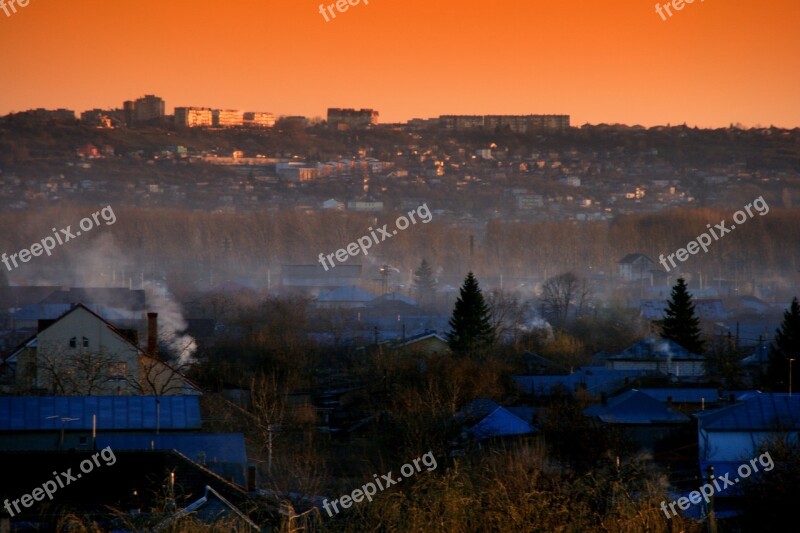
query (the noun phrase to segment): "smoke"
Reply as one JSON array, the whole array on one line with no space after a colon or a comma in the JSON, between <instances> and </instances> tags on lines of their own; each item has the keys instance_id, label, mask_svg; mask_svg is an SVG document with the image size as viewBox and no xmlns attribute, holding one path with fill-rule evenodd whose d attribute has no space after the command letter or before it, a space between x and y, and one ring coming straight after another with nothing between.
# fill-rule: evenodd
<instances>
[{"instance_id":1,"label":"smoke","mask_svg":"<svg viewBox=\"0 0 800 533\"><path fill-rule=\"evenodd\" d=\"M187 326L180 306L172 297L167 289L153 282L145 282L144 287L147 304L149 311L158 313L158 339L168 345L170 351L178 355L180 365L192 364L197 347L194 337L184 333Z\"/></svg>"},{"instance_id":2,"label":"smoke","mask_svg":"<svg viewBox=\"0 0 800 533\"><path fill-rule=\"evenodd\" d=\"M159 333L159 341L167 345L171 352L178 355L180 364L192 364L197 347L194 337L182 333L187 327L180 305L175 301L167 289L154 282L146 282L142 284L143 275L135 268L136 263L117 245L111 233L105 233L90 241L86 241L85 246L65 250L71 265L71 281L75 286L90 287L126 287L145 290L146 311L158 312Z\"/></svg>"},{"instance_id":3,"label":"smoke","mask_svg":"<svg viewBox=\"0 0 800 533\"><path fill-rule=\"evenodd\" d=\"M670 343L663 340L657 342L656 347L656 351L666 355L667 357L667 373L669 374L673 373L672 370L672 364L673 352Z\"/></svg>"}]
</instances>

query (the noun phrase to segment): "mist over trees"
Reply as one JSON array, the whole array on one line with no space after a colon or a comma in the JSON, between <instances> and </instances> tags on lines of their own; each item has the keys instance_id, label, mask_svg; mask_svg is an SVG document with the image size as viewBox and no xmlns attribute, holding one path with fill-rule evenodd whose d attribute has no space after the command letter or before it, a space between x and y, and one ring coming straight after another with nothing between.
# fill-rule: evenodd
<instances>
[{"instance_id":1,"label":"mist over trees","mask_svg":"<svg viewBox=\"0 0 800 533\"><path fill-rule=\"evenodd\" d=\"M70 272L75 277L94 275L136 277L142 272L166 275L171 290L179 292L196 284L215 283L244 277L264 286L275 281L283 264L315 264L319 253L330 253L363 235L377 221L393 221L394 213L374 215L345 212L311 212L289 209L280 211L242 214L197 212L187 210L114 207L117 221L112 227L103 225L53 251L52 257L40 256L6 274L11 279L64 281ZM634 251L655 258L694 239L709 221L717 221L730 215L720 210L697 209L668 211L649 215L622 215L609 222L504 222L492 219L477 237L471 256L469 236L475 232L451 221L433 219L430 224L416 225L373 248L368 256L349 259L370 269L387 262L400 270L399 280L409 289L423 258L438 272L439 286L460 284L465 258L469 258L473 270L487 280L537 279L541 281L572 271L578 276L594 278L593 289L598 294L605 292L604 282L616 277L618 260ZM795 282L800 254L800 213L773 208L767 216L751 219L735 233L713 243L708 252L692 256L679 270L709 285L726 278L748 289L753 280L768 281L784 289ZM51 228L74 225L90 211L86 207L76 206L0 214L0 249L13 253L51 234ZM102 251L103 261L87 269L85 255L96 246Z\"/></svg>"}]
</instances>

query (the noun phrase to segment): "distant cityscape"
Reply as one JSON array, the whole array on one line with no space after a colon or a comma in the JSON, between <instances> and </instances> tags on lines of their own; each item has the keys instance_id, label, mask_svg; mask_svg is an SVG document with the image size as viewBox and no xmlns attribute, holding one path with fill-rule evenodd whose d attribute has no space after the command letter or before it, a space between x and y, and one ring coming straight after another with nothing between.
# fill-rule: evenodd
<instances>
[{"instance_id":1,"label":"distant cityscape","mask_svg":"<svg viewBox=\"0 0 800 533\"><path fill-rule=\"evenodd\" d=\"M124 101L122 108L110 109L91 109L80 113L80 121L92 126L102 128L116 128L148 123L172 123L181 127L209 127L218 128L251 127L272 128L275 124L275 115L269 112L190 106L176 106L173 115L167 115L165 101L160 97L150 94L134 100ZM435 125L445 130L458 131L507 129L515 133L524 133L540 131L564 131L570 127L570 115L533 115L445 115L431 119L413 119L407 122L416 126ZM328 108L327 113L327 124L331 127L340 130L367 128L378 124L379 112L372 109ZM77 121L76 111L67 109L51 110L40 108L13 114L34 123L53 121ZM307 117L289 117L307 124Z\"/></svg>"}]
</instances>

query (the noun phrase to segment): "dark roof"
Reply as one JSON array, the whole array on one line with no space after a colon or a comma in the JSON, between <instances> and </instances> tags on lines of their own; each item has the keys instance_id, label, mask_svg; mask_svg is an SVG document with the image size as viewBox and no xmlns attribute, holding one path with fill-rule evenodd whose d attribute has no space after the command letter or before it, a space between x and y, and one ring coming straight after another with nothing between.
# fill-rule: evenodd
<instances>
[{"instance_id":1,"label":"dark roof","mask_svg":"<svg viewBox=\"0 0 800 533\"><path fill-rule=\"evenodd\" d=\"M648 373L641 370L618 370L601 367L590 367L586 366L568 375L537 375L533 376L519 375L512 376L514 380L523 393L547 396L561 390L570 395L581 387L594 396L604 392L609 393L616 391L628 382Z\"/></svg>"},{"instance_id":2,"label":"dark roof","mask_svg":"<svg viewBox=\"0 0 800 533\"><path fill-rule=\"evenodd\" d=\"M639 391L661 402L665 402L670 399L676 403L703 403L701 402L711 403L720 401L720 393L719 389L713 388L641 388Z\"/></svg>"},{"instance_id":3,"label":"dark roof","mask_svg":"<svg viewBox=\"0 0 800 533\"><path fill-rule=\"evenodd\" d=\"M73 288L66 290L60 290L53 292L39 303L48 304L75 304L79 303L124 308L132 310L144 310L146 306L145 290L131 290L127 288Z\"/></svg>"},{"instance_id":4,"label":"dark roof","mask_svg":"<svg viewBox=\"0 0 800 533\"><path fill-rule=\"evenodd\" d=\"M649 424L682 423L691 421L688 416L673 410L657 400L637 390L633 389L617 396L608 399L606 404L601 403L590 407L584 410L585 415L595 417L604 423L625 424Z\"/></svg>"},{"instance_id":5,"label":"dark roof","mask_svg":"<svg viewBox=\"0 0 800 533\"><path fill-rule=\"evenodd\" d=\"M498 404L489 399L479 399L472 402L456 415L456 420L468 426L467 433L479 441L492 438L529 434L537 432L537 428Z\"/></svg>"},{"instance_id":6,"label":"dark roof","mask_svg":"<svg viewBox=\"0 0 800 533\"><path fill-rule=\"evenodd\" d=\"M618 263L621 264L629 264L633 263L642 258L643 258L651 263L655 263L649 257L643 254L637 253L631 253L622 258Z\"/></svg>"},{"instance_id":7,"label":"dark roof","mask_svg":"<svg viewBox=\"0 0 800 533\"><path fill-rule=\"evenodd\" d=\"M29 304L37 303L52 293L61 289L61 286L33 286L31 287L0 287L0 309L5 310L12 308L22 307Z\"/></svg>"},{"instance_id":8,"label":"dark roof","mask_svg":"<svg viewBox=\"0 0 800 533\"><path fill-rule=\"evenodd\" d=\"M374 306L380 304L384 302L401 302L407 304L407 305L416 307L417 303L412 299L401 294L395 293L388 293L374 299L369 305Z\"/></svg>"},{"instance_id":9,"label":"dark roof","mask_svg":"<svg viewBox=\"0 0 800 533\"><path fill-rule=\"evenodd\" d=\"M800 395L789 396L787 393L753 394L735 404L716 409L695 414L698 420L698 430L733 431L768 431L782 429L795 431L800 430Z\"/></svg>"},{"instance_id":10,"label":"dark roof","mask_svg":"<svg viewBox=\"0 0 800 533\"><path fill-rule=\"evenodd\" d=\"M317 299L318 302L332 303L343 302L369 302L375 299L375 295L368 291L354 286L337 288L320 295Z\"/></svg>"},{"instance_id":11,"label":"dark roof","mask_svg":"<svg viewBox=\"0 0 800 533\"><path fill-rule=\"evenodd\" d=\"M246 448L243 433L199 433L191 432L173 433L162 433L147 432L132 434L128 433L120 434L106 431L97 434L96 445L98 449L108 446L117 451L128 450L176 450L191 459L205 466L219 475L242 485L245 485L245 467L247 463Z\"/></svg>"},{"instance_id":12,"label":"dark roof","mask_svg":"<svg viewBox=\"0 0 800 533\"><path fill-rule=\"evenodd\" d=\"M431 339L437 339L441 342L448 344L447 339L434 331L426 331L422 333L412 336L406 337L398 341L393 347L396 348L404 347L424 340Z\"/></svg>"},{"instance_id":13,"label":"dark roof","mask_svg":"<svg viewBox=\"0 0 800 533\"><path fill-rule=\"evenodd\" d=\"M97 430L154 430L158 427L164 430L180 430L197 429L201 428L199 397L194 395L185 396L44 396L38 397L0 396L0 431L18 431L59 430L62 426L61 418L65 417L78 419L63 423L66 430L92 430L92 415L97 415Z\"/></svg>"},{"instance_id":14,"label":"dark roof","mask_svg":"<svg viewBox=\"0 0 800 533\"><path fill-rule=\"evenodd\" d=\"M620 354L610 356L608 359L613 360L661 361L676 360L706 360L703 356L692 353L687 350L673 341L668 339L654 338L647 338L626 349Z\"/></svg>"},{"instance_id":15,"label":"dark roof","mask_svg":"<svg viewBox=\"0 0 800 533\"><path fill-rule=\"evenodd\" d=\"M20 519L56 520L63 507L82 515L91 512L96 516L108 516L107 505L118 509L149 508L158 505L170 473L174 473L176 504L182 507L196 500L203 493L206 486L210 486L239 509L252 509L255 503L241 486L226 480L176 451L147 450L143 451L113 451L113 465L104 456L98 457L101 466L95 466L91 472L59 489L57 497L47 507L36 501L30 509L24 509ZM26 452L0 452L0 469L3 473L3 481L0 485L0 500L20 497L20 487L28 487L35 480L40 483L53 478L52 471L65 472L69 467L74 475L80 471L78 465L92 456L90 451L60 451ZM271 506L261 506L261 516L253 518L258 522L276 523L277 509Z\"/></svg>"}]
</instances>

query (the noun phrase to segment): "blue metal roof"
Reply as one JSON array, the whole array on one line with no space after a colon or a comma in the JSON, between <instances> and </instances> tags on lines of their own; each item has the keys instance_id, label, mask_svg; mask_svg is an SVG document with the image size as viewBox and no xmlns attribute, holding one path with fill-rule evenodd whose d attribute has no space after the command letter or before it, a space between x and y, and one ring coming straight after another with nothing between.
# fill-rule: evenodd
<instances>
[{"instance_id":1,"label":"blue metal roof","mask_svg":"<svg viewBox=\"0 0 800 533\"><path fill-rule=\"evenodd\" d=\"M63 418L77 419L63 421L63 427L67 430L92 430L92 416L97 414L97 430L154 430L157 426L164 430L197 429L201 428L199 396L186 396L66 396L22 397L14 396L0 397L0 431L28 431L61 429ZM159 420L157 425L157 412Z\"/></svg>"},{"instance_id":2,"label":"blue metal roof","mask_svg":"<svg viewBox=\"0 0 800 533\"><path fill-rule=\"evenodd\" d=\"M704 401L708 403L717 402L720 400L720 393L718 389L712 388L641 388L639 391L661 402L666 402L671 398L674 403L700 403Z\"/></svg>"},{"instance_id":3,"label":"blue metal roof","mask_svg":"<svg viewBox=\"0 0 800 533\"><path fill-rule=\"evenodd\" d=\"M605 423L630 424L652 424L689 422L690 418L686 415L673 410L657 400L637 390L633 389L607 400L606 404L597 404L584 410L584 415L596 417Z\"/></svg>"},{"instance_id":4,"label":"blue metal roof","mask_svg":"<svg viewBox=\"0 0 800 533\"><path fill-rule=\"evenodd\" d=\"M556 375L528 376L518 375L513 377L518 386L527 394L550 395L559 387L564 387L566 394L572 394L580 386L584 386L589 394L598 395L604 392L609 393L614 391L625 385L626 378L631 380L647 373L641 370L622 370L608 369L601 367L584 367L569 375Z\"/></svg>"},{"instance_id":5,"label":"blue metal roof","mask_svg":"<svg viewBox=\"0 0 800 533\"><path fill-rule=\"evenodd\" d=\"M749 431L753 430L770 431L781 429L785 431L796 431L800 429L800 395L790 396L783 393L745 395L743 401L721 408L694 414L698 419L698 428L702 431L712 430L721 431Z\"/></svg>"},{"instance_id":6,"label":"blue metal roof","mask_svg":"<svg viewBox=\"0 0 800 533\"><path fill-rule=\"evenodd\" d=\"M509 411L492 400L486 399L477 399L465 407L456 415L456 419L466 423L470 426L468 432L480 441L490 438L533 433L538 431L534 426Z\"/></svg>"},{"instance_id":7,"label":"blue metal roof","mask_svg":"<svg viewBox=\"0 0 800 533\"><path fill-rule=\"evenodd\" d=\"M537 432L536 428L527 422L518 417L502 407L499 407L467 431L480 441L491 438L528 434Z\"/></svg>"},{"instance_id":8,"label":"blue metal roof","mask_svg":"<svg viewBox=\"0 0 800 533\"><path fill-rule=\"evenodd\" d=\"M676 343L668 339L646 338L625 350L620 354L610 356L609 359L614 360L641 360L645 361L660 360L704 360L703 356L692 353Z\"/></svg>"}]
</instances>

